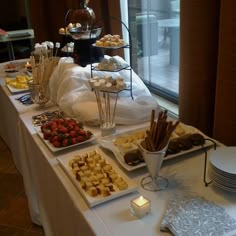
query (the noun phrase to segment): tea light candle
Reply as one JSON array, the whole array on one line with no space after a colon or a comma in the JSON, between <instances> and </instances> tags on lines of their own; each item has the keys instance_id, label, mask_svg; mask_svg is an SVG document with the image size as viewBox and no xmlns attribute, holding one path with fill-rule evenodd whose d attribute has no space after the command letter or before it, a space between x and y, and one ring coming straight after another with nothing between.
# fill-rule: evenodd
<instances>
[{"instance_id":1,"label":"tea light candle","mask_svg":"<svg viewBox=\"0 0 236 236\"><path fill-rule=\"evenodd\" d=\"M32 69L31 64L27 61L25 65L25 67L27 70L31 70Z\"/></svg>"},{"instance_id":2,"label":"tea light candle","mask_svg":"<svg viewBox=\"0 0 236 236\"><path fill-rule=\"evenodd\" d=\"M132 200L131 201L131 210L132 214L138 217L139 218L141 218L150 213L151 209L151 204L150 200L142 196L139 196L139 197Z\"/></svg>"}]
</instances>

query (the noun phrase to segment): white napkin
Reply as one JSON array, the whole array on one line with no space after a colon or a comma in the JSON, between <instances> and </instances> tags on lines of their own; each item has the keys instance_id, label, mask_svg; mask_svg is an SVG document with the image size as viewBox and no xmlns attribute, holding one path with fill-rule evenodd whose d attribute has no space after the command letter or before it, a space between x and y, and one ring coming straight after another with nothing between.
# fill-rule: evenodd
<instances>
[{"instance_id":1,"label":"white napkin","mask_svg":"<svg viewBox=\"0 0 236 236\"><path fill-rule=\"evenodd\" d=\"M231 233L236 230L236 221L230 216L226 213L224 209L211 202L207 200L202 197L196 196L190 196L178 197L174 196L174 197L170 199L167 210L162 221L161 226L161 231L171 231L174 235L179 236L217 236L236 235Z\"/></svg>"}]
</instances>

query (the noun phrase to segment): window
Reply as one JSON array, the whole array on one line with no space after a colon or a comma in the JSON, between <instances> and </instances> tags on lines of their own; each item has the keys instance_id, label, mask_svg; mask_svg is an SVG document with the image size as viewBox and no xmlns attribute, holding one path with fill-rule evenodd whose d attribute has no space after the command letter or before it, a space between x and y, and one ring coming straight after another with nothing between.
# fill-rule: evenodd
<instances>
[{"instance_id":1,"label":"window","mask_svg":"<svg viewBox=\"0 0 236 236\"><path fill-rule=\"evenodd\" d=\"M132 44L133 48L132 53L132 66L134 70L152 92L169 100L178 104L179 74L179 0L128 0L128 2L124 1L121 1L122 13L122 20L128 24L132 39Z\"/></svg>"}]
</instances>

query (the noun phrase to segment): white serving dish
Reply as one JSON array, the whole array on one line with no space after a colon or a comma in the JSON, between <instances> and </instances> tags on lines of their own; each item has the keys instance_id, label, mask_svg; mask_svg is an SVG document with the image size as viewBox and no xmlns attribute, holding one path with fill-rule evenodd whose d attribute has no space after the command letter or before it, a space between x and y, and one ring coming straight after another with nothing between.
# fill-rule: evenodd
<instances>
[{"instance_id":1,"label":"white serving dish","mask_svg":"<svg viewBox=\"0 0 236 236\"><path fill-rule=\"evenodd\" d=\"M119 137L120 136L129 135L131 134L146 129L144 128L129 131L122 133L112 135L103 137L101 139L97 140L98 142L102 147L112 151L116 158L119 163L128 171L132 171L140 168L146 166L146 162L141 162L138 164L133 166L129 165L125 162L124 157L123 155L119 149L114 143L115 139ZM202 146L193 146L191 149L187 150L182 150L179 152L175 154L170 154L164 158L164 161L182 156L196 151L201 150ZM186 133L199 133L206 137L205 135L195 128L191 126L185 125L183 123ZM206 140L204 146L204 147L208 147L213 146L213 143L208 140Z\"/></svg>"},{"instance_id":2,"label":"white serving dish","mask_svg":"<svg viewBox=\"0 0 236 236\"><path fill-rule=\"evenodd\" d=\"M83 142L78 143L64 147L54 147L49 141L44 139L43 134L40 127L39 126L37 127L38 126L34 127L37 133L44 143L50 150L51 151L55 153L56 152L57 152L67 149L87 143L94 141L96 139L94 135L91 136L91 138Z\"/></svg>"},{"instance_id":3,"label":"white serving dish","mask_svg":"<svg viewBox=\"0 0 236 236\"><path fill-rule=\"evenodd\" d=\"M18 89L11 86L7 84L6 85L7 87L11 93L11 94L15 94L27 92L29 91L29 88L22 89Z\"/></svg>"},{"instance_id":4,"label":"white serving dish","mask_svg":"<svg viewBox=\"0 0 236 236\"><path fill-rule=\"evenodd\" d=\"M107 202L111 200L128 194L132 192L134 192L138 190L138 185L137 187L136 183L126 176L104 152L100 149L98 145L96 145L89 148L83 149L73 154L74 155L70 154L65 155L62 157L58 157L57 160L58 160L60 165L66 173L72 182L79 191L89 206L89 207L93 207L100 204ZM84 155L82 154L95 150L105 159L107 163L111 165L118 175L123 178L128 185L128 188L124 190L120 190L115 187L116 191L111 193L111 195L104 197L100 195L96 196L97 197L92 197L81 187L79 182L76 178L72 171L70 166L68 164L70 159L71 160L76 155Z\"/></svg>"}]
</instances>

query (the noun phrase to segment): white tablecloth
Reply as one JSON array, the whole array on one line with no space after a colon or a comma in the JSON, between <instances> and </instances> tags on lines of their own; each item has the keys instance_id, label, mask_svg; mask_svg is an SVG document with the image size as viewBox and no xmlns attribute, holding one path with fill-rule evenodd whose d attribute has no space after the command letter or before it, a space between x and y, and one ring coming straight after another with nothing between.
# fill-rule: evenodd
<instances>
[{"instance_id":1,"label":"white tablecloth","mask_svg":"<svg viewBox=\"0 0 236 236\"><path fill-rule=\"evenodd\" d=\"M163 166L161 170L161 175L167 178L169 182L169 186L166 190L159 192L150 192L145 190L140 187L140 181L142 177L147 175L146 167L130 172L125 171L118 163L113 155L109 153L111 163L118 166L128 177L135 181L139 187L138 191L97 206L93 208L89 208L83 198L59 165L56 158L68 155L72 156L85 148L89 147L89 145L74 148L58 153L52 153L38 136L32 124L32 116L41 113L44 109L39 109L35 106L28 110L21 112L17 102L12 96L8 97L4 87L0 87L1 117L0 129L1 134L15 155L14 160L20 168L23 177L26 193L28 198L31 217L33 222L43 225L45 232L47 236L58 236L97 235L101 236L136 235L166 235L166 233L160 232L160 224L166 208L168 199L173 194L178 194L195 193L208 199L225 208L228 214L236 219L236 195L219 189L212 185L205 187L203 181L204 154L200 152L194 153L188 155L164 162ZM151 213L142 219L138 219L130 214L130 200L139 195L143 195L151 200ZM138 127L136 126L120 126L117 130L123 130ZM94 130L95 135L99 137L99 130ZM57 108L49 105L49 109L53 110Z\"/></svg>"},{"instance_id":2,"label":"white tablecloth","mask_svg":"<svg viewBox=\"0 0 236 236\"><path fill-rule=\"evenodd\" d=\"M132 172L125 171L117 162L112 154L110 161L112 164L117 165L132 179L136 182L139 187L138 192L121 197L90 209L85 202L77 190L57 162L56 157L61 157L67 155L74 155L86 147L75 148L62 153L54 154L49 150L35 132L31 123L31 117L36 112L28 112L20 116L21 122L21 134L26 144L24 149L28 157L32 174L31 178L35 181L35 189L39 204L40 214L43 226L47 235L94 235L126 235L167 235L159 230L160 224L166 208L167 201L172 194L178 194L195 193L208 199L225 208L230 215L236 218L236 201L235 194L230 193L217 189L212 185L205 187L203 181L204 154L200 153L195 153L164 162L161 175L167 178L169 182L169 188L160 192L150 192L145 190L140 187L140 181L142 177L147 175L146 167ZM141 194L151 200L152 210L151 214L142 219L138 219L131 215L130 210L130 200Z\"/></svg>"}]
</instances>

